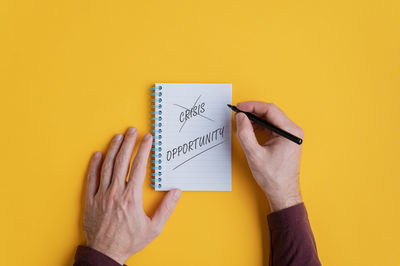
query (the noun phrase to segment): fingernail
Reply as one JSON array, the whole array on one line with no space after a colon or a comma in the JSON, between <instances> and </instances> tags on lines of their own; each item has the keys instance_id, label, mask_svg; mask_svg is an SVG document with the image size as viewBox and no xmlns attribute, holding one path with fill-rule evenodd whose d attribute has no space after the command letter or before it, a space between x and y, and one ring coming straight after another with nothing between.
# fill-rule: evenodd
<instances>
[{"instance_id":1,"label":"fingernail","mask_svg":"<svg viewBox=\"0 0 400 266\"><path fill-rule=\"evenodd\" d=\"M95 152L94 157L95 159L96 157L96 159L100 157L101 153L99 152Z\"/></svg>"},{"instance_id":2,"label":"fingernail","mask_svg":"<svg viewBox=\"0 0 400 266\"><path fill-rule=\"evenodd\" d=\"M135 133L137 130L135 127L130 127L127 132L129 134Z\"/></svg>"},{"instance_id":3,"label":"fingernail","mask_svg":"<svg viewBox=\"0 0 400 266\"><path fill-rule=\"evenodd\" d=\"M117 134L115 137L116 140L118 140L122 139L122 134Z\"/></svg>"},{"instance_id":4,"label":"fingernail","mask_svg":"<svg viewBox=\"0 0 400 266\"><path fill-rule=\"evenodd\" d=\"M151 136L151 135L152 134L148 133L144 136L144 140L148 140Z\"/></svg>"},{"instance_id":5,"label":"fingernail","mask_svg":"<svg viewBox=\"0 0 400 266\"><path fill-rule=\"evenodd\" d=\"M244 114L242 113L237 113L236 118L237 119L241 121L244 117Z\"/></svg>"},{"instance_id":6,"label":"fingernail","mask_svg":"<svg viewBox=\"0 0 400 266\"><path fill-rule=\"evenodd\" d=\"M177 189L175 191L174 189L173 196L174 201L175 200L179 200L179 199L181 195L181 190Z\"/></svg>"}]
</instances>

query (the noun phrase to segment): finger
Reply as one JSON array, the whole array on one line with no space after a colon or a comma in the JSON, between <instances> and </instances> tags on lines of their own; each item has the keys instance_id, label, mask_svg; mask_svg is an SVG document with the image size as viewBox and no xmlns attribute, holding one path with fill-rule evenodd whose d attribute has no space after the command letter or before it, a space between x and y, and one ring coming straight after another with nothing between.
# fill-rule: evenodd
<instances>
[{"instance_id":1,"label":"finger","mask_svg":"<svg viewBox=\"0 0 400 266\"><path fill-rule=\"evenodd\" d=\"M112 177L112 186L116 186L121 188L125 186L125 182L127 175L132 154L135 145L137 134L137 129L131 126L127 131L124 138L123 142L114 163L114 169Z\"/></svg>"},{"instance_id":2,"label":"finger","mask_svg":"<svg viewBox=\"0 0 400 266\"><path fill-rule=\"evenodd\" d=\"M152 224L153 222L154 227L158 229L157 231L160 232L169 218L173 212L180 198L181 194L181 190L177 189L173 189L166 194L157 210L156 211L152 219Z\"/></svg>"},{"instance_id":3,"label":"finger","mask_svg":"<svg viewBox=\"0 0 400 266\"><path fill-rule=\"evenodd\" d=\"M92 157L90 161L88 176L87 186L87 190L86 194L87 198L87 202L91 202L93 199L97 191L98 187L100 174L101 164L101 158L102 156L100 152L96 152Z\"/></svg>"},{"instance_id":4,"label":"finger","mask_svg":"<svg viewBox=\"0 0 400 266\"><path fill-rule=\"evenodd\" d=\"M282 110L272 103L268 103L256 101L250 101L246 102L241 102L236 105L240 110L253 113L258 116L270 122L276 126L280 127L284 129L289 127L289 128L293 126L294 122L290 120Z\"/></svg>"},{"instance_id":5,"label":"finger","mask_svg":"<svg viewBox=\"0 0 400 266\"><path fill-rule=\"evenodd\" d=\"M270 130L263 126L253 121L251 121L251 123L253 127L254 131L261 131L265 133L266 133L267 136L270 136L271 132Z\"/></svg>"},{"instance_id":6,"label":"finger","mask_svg":"<svg viewBox=\"0 0 400 266\"><path fill-rule=\"evenodd\" d=\"M146 175L147 162L150 152L152 145L152 135L148 133L143 137L140 146L133 162L128 182L128 189L133 193L136 198L142 199L142 192L144 179Z\"/></svg>"},{"instance_id":7,"label":"finger","mask_svg":"<svg viewBox=\"0 0 400 266\"><path fill-rule=\"evenodd\" d=\"M300 137L304 137L304 132L300 127L287 117L285 113L273 103L269 103L253 101L243 102L237 104L238 108L244 111L250 112L255 114L261 117L270 122L276 126L281 128L291 133Z\"/></svg>"},{"instance_id":8,"label":"finger","mask_svg":"<svg viewBox=\"0 0 400 266\"><path fill-rule=\"evenodd\" d=\"M121 134L117 134L112 140L109 147L108 151L103 163L101 171L101 177L99 190L100 190L104 191L108 189L110 182L113 170L114 161L123 139L123 137Z\"/></svg>"},{"instance_id":9,"label":"finger","mask_svg":"<svg viewBox=\"0 0 400 266\"><path fill-rule=\"evenodd\" d=\"M245 114L241 113L239 113L235 116L237 120L236 124L237 126L237 135L242 147L246 153L254 153L260 146L256 138L253 127L250 121Z\"/></svg>"}]
</instances>

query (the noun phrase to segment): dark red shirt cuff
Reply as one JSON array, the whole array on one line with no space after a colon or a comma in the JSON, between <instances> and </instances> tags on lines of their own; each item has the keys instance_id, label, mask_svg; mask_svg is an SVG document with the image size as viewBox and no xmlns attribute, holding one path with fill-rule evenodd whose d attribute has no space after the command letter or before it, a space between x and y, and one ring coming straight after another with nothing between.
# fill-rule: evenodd
<instances>
[{"instance_id":1,"label":"dark red shirt cuff","mask_svg":"<svg viewBox=\"0 0 400 266\"><path fill-rule=\"evenodd\" d=\"M120 264L111 258L100 252L96 250L89 247L83 246L78 246L75 256L75 261L74 266L121 266L121 264Z\"/></svg>"},{"instance_id":2,"label":"dark red shirt cuff","mask_svg":"<svg viewBox=\"0 0 400 266\"><path fill-rule=\"evenodd\" d=\"M299 221L308 223L308 217L306 209L303 202L298 204L281 210L272 213L268 215L268 222L270 230L281 229L294 226L296 228Z\"/></svg>"}]
</instances>

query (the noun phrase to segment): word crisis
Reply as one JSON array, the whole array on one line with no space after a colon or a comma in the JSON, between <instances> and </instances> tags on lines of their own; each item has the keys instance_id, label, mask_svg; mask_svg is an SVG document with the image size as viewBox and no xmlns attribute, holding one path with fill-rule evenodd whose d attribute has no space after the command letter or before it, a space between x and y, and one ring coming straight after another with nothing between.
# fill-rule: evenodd
<instances>
[{"instance_id":1,"label":"word crisis","mask_svg":"<svg viewBox=\"0 0 400 266\"><path fill-rule=\"evenodd\" d=\"M183 123L184 122L187 120L191 119L191 118L201 114L205 112L205 104L204 102L194 106L190 109L186 109L186 110L181 112L179 116L179 121Z\"/></svg>"}]
</instances>

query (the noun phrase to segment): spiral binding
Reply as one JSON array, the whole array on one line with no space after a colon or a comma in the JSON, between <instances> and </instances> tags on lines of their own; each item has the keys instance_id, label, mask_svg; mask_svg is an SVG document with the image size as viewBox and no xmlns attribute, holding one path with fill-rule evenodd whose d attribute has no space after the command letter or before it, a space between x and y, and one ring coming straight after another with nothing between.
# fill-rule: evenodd
<instances>
[{"instance_id":1,"label":"spiral binding","mask_svg":"<svg viewBox=\"0 0 400 266\"><path fill-rule=\"evenodd\" d=\"M162 162L161 158L162 156L161 151L162 153L162 86L159 86L151 88L152 105L151 116L152 124L151 122L152 129L151 131L153 136L152 151L151 170L152 168L151 179L151 186L158 189L162 188L162 171L161 173L162 168L161 164Z\"/></svg>"}]
</instances>

